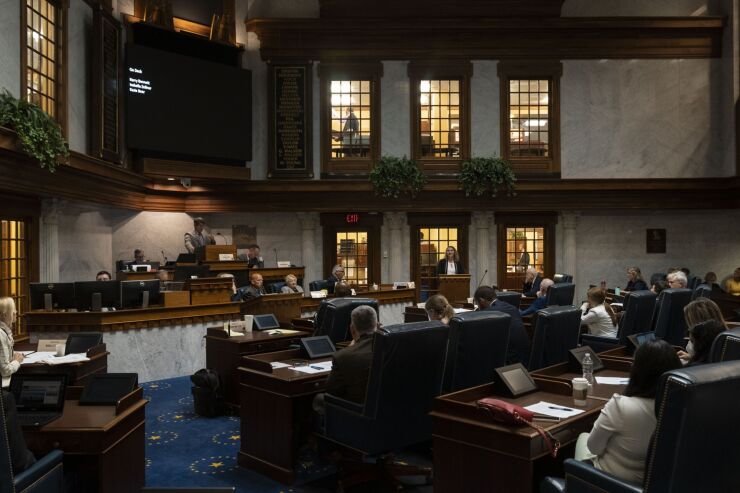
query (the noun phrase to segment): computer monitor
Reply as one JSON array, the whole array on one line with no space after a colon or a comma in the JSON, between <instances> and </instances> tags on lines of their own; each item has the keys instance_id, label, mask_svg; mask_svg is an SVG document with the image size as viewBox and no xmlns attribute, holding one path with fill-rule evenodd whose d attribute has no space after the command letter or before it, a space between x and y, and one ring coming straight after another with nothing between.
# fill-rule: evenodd
<instances>
[{"instance_id":1,"label":"computer monitor","mask_svg":"<svg viewBox=\"0 0 740 493\"><path fill-rule=\"evenodd\" d=\"M103 307L118 307L120 302L120 285L118 281L84 281L74 283L76 307L79 311L96 311ZM100 300L99 304L93 301L94 296L97 292L100 296Z\"/></svg>"},{"instance_id":2,"label":"computer monitor","mask_svg":"<svg viewBox=\"0 0 740 493\"><path fill-rule=\"evenodd\" d=\"M174 281L184 281L193 277L201 278L208 277L212 277L210 270L208 265L176 265L174 272Z\"/></svg>"},{"instance_id":3,"label":"computer monitor","mask_svg":"<svg viewBox=\"0 0 740 493\"><path fill-rule=\"evenodd\" d=\"M144 308L144 293L149 292L147 305L160 304L160 281L156 279L152 280L121 281L121 308Z\"/></svg>"},{"instance_id":4,"label":"computer monitor","mask_svg":"<svg viewBox=\"0 0 740 493\"><path fill-rule=\"evenodd\" d=\"M100 332L73 332L68 335L65 346L65 354L70 354L85 353L90 349L103 343L103 334Z\"/></svg>"},{"instance_id":5,"label":"computer monitor","mask_svg":"<svg viewBox=\"0 0 740 493\"><path fill-rule=\"evenodd\" d=\"M116 405L119 400L132 392L138 385L138 373L98 373L91 376L84 388L79 400L79 405Z\"/></svg>"},{"instance_id":6,"label":"computer monitor","mask_svg":"<svg viewBox=\"0 0 740 493\"><path fill-rule=\"evenodd\" d=\"M75 308L75 298L74 283L31 283L29 287L31 300L31 310L45 309L45 294L51 295L51 309L66 309Z\"/></svg>"},{"instance_id":7,"label":"computer monitor","mask_svg":"<svg viewBox=\"0 0 740 493\"><path fill-rule=\"evenodd\" d=\"M253 319L254 323L254 328L257 330L267 330L276 329L280 328L280 325L274 314L260 314L258 315L254 315Z\"/></svg>"},{"instance_id":8,"label":"computer monitor","mask_svg":"<svg viewBox=\"0 0 740 493\"><path fill-rule=\"evenodd\" d=\"M373 307L378 313L378 303L376 299L353 298L337 298L323 301L320 306L316 318L315 329L314 336L328 335L334 344L346 341L350 339L350 333L349 329L351 320L351 312L359 306L367 305Z\"/></svg>"}]
</instances>

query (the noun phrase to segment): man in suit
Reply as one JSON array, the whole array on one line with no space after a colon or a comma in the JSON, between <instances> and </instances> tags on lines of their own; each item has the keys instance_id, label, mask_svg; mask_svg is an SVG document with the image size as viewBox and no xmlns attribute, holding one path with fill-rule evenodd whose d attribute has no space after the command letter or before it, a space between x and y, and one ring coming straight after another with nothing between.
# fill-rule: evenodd
<instances>
[{"instance_id":1,"label":"man in suit","mask_svg":"<svg viewBox=\"0 0 740 493\"><path fill-rule=\"evenodd\" d=\"M260 255L260 249L259 245L255 244L251 244L248 248L247 258L248 262L248 267L253 268L264 268L264 261Z\"/></svg>"},{"instance_id":2,"label":"man in suit","mask_svg":"<svg viewBox=\"0 0 740 493\"><path fill-rule=\"evenodd\" d=\"M335 265L332 269L332 273L327 279L328 284L327 289L329 294L333 294L335 286L338 283L344 282L345 268L341 265Z\"/></svg>"},{"instance_id":3,"label":"man in suit","mask_svg":"<svg viewBox=\"0 0 740 493\"><path fill-rule=\"evenodd\" d=\"M526 366L528 364L530 355L530 341L523 325L522 319L517 308L510 304L497 299L494 289L488 286L481 286L474 293L474 301L478 306L480 311L499 311L511 315L509 345L507 355L507 364L521 363Z\"/></svg>"},{"instance_id":4,"label":"man in suit","mask_svg":"<svg viewBox=\"0 0 740 493\"><path fill-rule=\"evenodd\" d=\"M263 278L261 274L255 273L250 274L250 285L240 287L232 297L232 301L243 301L259 297L266 294L263 284Z\"/></svg>"},{"instance_id":5,"label":"man in suit","mask_svg":"<svg viewBox=\"0 0 740 493\"><path fill-rule=\"evenodd\" d=\"M533 267L528 267L526 273L525 280L523 288L523 296L536 296L538 291L540 290L540 285L542 281L542 277L540 276L538 271Z\"/></svg>"},{"instance_id":6,"label":"man in suit","mask_svg":"<svg viewBox=\"0 0 740 493\"><path fill-rule=\"evenodd\" d=\"M209 233L204 231L205 225L205 220L201 217L197 217L193 219L194 228L192 232L185 233L184 239L185 247L189 253L194 253L197 248L202 246L215 244L215 238Z\"/></svg>"},{"instance_id":7,"label":"man in suit","mask_svg":"<svg viewBox=\"0 0 740 493\"><path fill-rule=\"evenodd\" d=\"M11 393L2 390L2 404L5 415L5 423L7 432L8 444L10 450L13 475L17 475L32 465L37 461L34 456L27 448L24 438L17 416L17 412L14 397Z\"/></svg>"},{"instance_id":8,"label":"man in suit","mask_svg":"<svg viewBox=\"0 0 740 493\"><path fill-rule=\"evenodd\" d=\"M533 303L525 310L519 310L522 317L536 313L538 311L547 307L546 301L548 288L554 285L554 281L548 278L542 280L540 285L540 289L537 294L537 296Z\"/></svg>"}]
</instances>

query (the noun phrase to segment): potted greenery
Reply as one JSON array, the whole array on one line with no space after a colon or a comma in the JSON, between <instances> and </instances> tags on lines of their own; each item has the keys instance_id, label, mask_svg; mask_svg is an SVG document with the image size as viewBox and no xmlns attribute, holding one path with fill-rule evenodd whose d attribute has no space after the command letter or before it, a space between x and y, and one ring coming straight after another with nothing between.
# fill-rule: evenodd
<instances>
[{"instance_id":1,"label":"potted greenery","mask_svg":"<svg viewBox=\"0 0 740 493\"><path fill-rule=\"evenodd\" d=\"M375 191L376 195L386 198L397 198L403 194L409 194L413 199L423 189L426 179L416 162L404 156L402 158L390 156L383 156L375 165L369 177Z\"/></svg>"},{"instance_id":2,"label":"potted greenery","mask_svg":"<svg viewBox=\"0 0 740 493\"><path fill-rule=\"evenodd\" d=\"M480 196L489 191L491 197L496 197L500 186L505 186L509 196L516 195L515 190L516 177L509 162L499 157L476 157L468 160L462 163L462 170L459 179L466 196Z\"/></svg>"},{"instance_id":3,"label":"potted greenery","mask_svg":"<svg viewBox=\"0 0 740 493\"><path fill-rule=\"evenodd\" d=\"M36 105L13 97L5 88L0 95L0 127L6 127L15 131L22 150L32 157L38 160L41 167L53 172L57 165L58 159L69 155L68 145L63 138L59 124L40 108Z\"/></svg>"}]
</instances>

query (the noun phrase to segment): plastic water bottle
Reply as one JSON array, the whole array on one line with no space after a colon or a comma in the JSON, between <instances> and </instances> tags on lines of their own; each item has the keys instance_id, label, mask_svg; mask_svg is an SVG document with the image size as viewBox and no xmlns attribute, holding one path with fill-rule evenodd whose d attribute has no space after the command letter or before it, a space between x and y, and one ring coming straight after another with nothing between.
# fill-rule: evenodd
<instances>
[{"instance_id":1,"label":"plastic water bottle","mask_svg":"<svg viewBox=\"0 0 740 493\"><path fill-rule=\"evenodd\" d=\"M585 353L585 355L582 361L583 378L585 378L588 382L589 387L589 391L591 391L593 386L594 381L593 372L593 361L589 353Z\"/></svg>"}]
</instances>

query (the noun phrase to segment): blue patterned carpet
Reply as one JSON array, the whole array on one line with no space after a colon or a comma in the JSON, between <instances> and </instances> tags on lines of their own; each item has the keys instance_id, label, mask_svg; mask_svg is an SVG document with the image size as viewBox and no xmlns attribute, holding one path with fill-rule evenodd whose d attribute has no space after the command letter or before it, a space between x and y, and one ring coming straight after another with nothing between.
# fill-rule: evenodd
<instances>
[{"instance_id":1,"label":"blue patterned carpet","mask_svg":"<svg viewBox=\"0 0 740 493\"><path fill-rule=\"evenodd\" d=\"M146 485L164 487L235 486L240 493L322 493L335 491L336 485L333 465L322 461L318 455L309 453L301 457L302 477L301 486L287 487L255 472L238 466L236 458L240 443L240 424L238 416L224 416L213 418L203 418L194 414L190 380L187 376L142 384L145 398L150 401L146 408ZM352 493L384 491L379 484L369 484L365 486L351 489ZM429 464L429 460L406 456L404 461ZM431 490L431 486L412 488L415 493Z\"/></svg>"}]
</instances>

